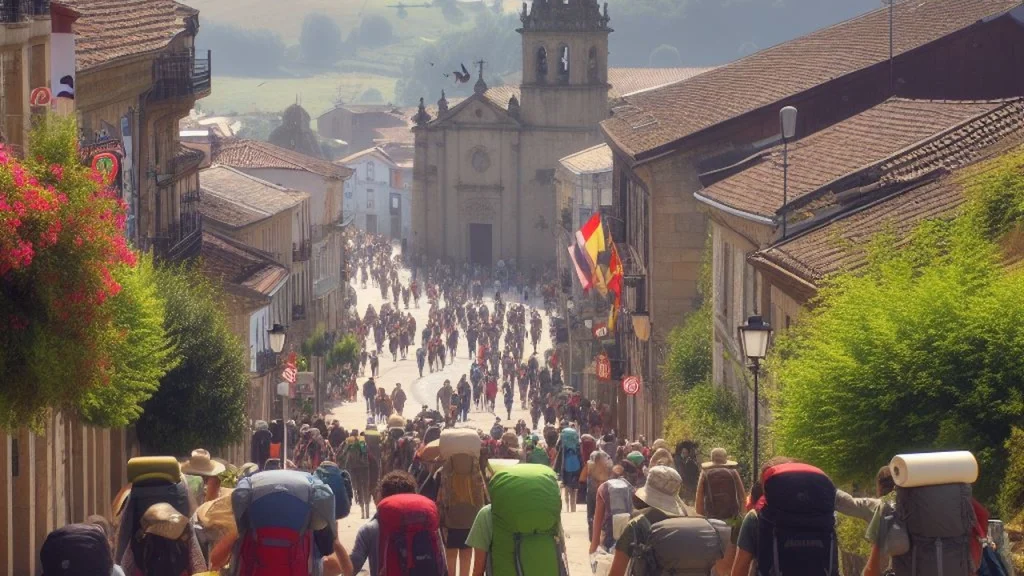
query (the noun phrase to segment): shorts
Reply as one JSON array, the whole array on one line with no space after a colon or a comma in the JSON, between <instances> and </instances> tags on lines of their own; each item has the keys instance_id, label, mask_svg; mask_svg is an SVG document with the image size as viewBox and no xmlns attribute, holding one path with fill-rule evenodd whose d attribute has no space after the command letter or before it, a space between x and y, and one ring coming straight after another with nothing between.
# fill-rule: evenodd
<instances>
[{"instance_id":1,"label":"shorts","mask_svg":"<svg viewBox=\"0 0 1024 576\"><path fill-rule=\"evenodd\" d=\"M565 487L574 488L578 488L579 481L580 471L572 472L563 471L561 475L563 484Z\"/></svg>"},{"instance_id":2,"label":"shorts","mask_svg":"<svg viewBox=\"0 0 1024 576\"><path fill-rule=\"evenodd\" d=\"M468 549L469 547L466 543L470 530L468 529L445 529L445 547L449 549Z\"/></svg>"}]
</instances>

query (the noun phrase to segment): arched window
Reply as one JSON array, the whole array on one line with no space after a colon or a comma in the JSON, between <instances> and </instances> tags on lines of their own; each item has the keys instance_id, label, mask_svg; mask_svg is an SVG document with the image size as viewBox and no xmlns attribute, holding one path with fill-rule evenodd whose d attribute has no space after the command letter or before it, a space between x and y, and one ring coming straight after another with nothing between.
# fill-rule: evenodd
<instances>
[{"instance_id":1,"label":"arched window","mask_svg":"<svg viewBox=\"0 0 1024 576\"><path fill-rule=\"evenodd\" d=\"M591 47L588 54L588 80L593 83L596 83L601 81L598 63L598 52L596 47Z\"/></svg>"},{"instance_id":2,"label":"arched window","mask_svg":"<svg viewBox=\"0 0 1024 576\"><path fill-rule=\"evenodd\" d=\"M570 67L570 51L568 46L564 45L559 48L558 77L558 81L561 83L569 83Z\"/></svg>"},{"instance_id":3,"label":"arched window","mask_svg":"<svg viewBox=\"0 0 1024 576\"><path fill-rule=\"evenodd\" d=\"M366 180L370 182L374 182L375 180L374 168L374 164L373 160L369 160L366 164Z\"/></svg>"},{"instance_id":4,"label":"arched window","mask_svg":"<svg viewBox=\"0 0 1024 576\"><path fill-rule=\"evenodd\" d=\"M536 81L539 83L543 83L547 80L548 66L546 47L540 46L537 51L536 68Z\"/></svg>"}]
</instances>

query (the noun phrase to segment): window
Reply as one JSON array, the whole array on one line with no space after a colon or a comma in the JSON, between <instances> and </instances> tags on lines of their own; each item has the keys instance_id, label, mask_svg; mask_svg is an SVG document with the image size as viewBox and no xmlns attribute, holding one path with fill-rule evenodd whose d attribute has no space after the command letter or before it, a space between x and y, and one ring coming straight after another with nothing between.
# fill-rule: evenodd
<instances>
[{"instance_id":1,"label":"window","mask_svg":"<svg viewBox=\"0 0 1024 576\"><path fill-rule=\"evenodd\" d=\"M593 213L593 209L588 206L581 206L579 209L579 221L581 226L590 219Z\"/></svg>"},{"instance_id":2,"label":"window","mask_svg":"<svg viewBox=\"0 0 1024 576\"><path fill-rule=\"evenodd\" d=\"M593 83L601 82L600 73L598 65L597 47L591 47L588 54L588 80Z\"/></svg>"},{"instance_id":3,"label":"window","mask_svg":"<svg viewBox=\"0 0 1024 576\"><path fill-rule=\"evenodd\" d=\"M371 160L366 163L366 180L371 182L375 181L374 166L374 162Z\"/></svg>"},{"instance_id":4,"label":"window","mask_svg":"<svg viewBox=\"0 0 1024 576\"><path fill-rule=\"evenodd\" d=\"M559 82L564 84L569 82L570 72L570 51L568 46L564 45L559 48L558 77Z\"/></svg>"},{"instance_id":5,"label":"window","mask_svg":"<svg viewBox=\"0 0 1024 576\"><path fill-rule=\"evenodd\" d=\"M546 50L543 46L538 48L537 52L536 71L536 80L538 83L542 83L546 82L548 70L547 54Z\"/></svg>"},{"instance_id":6,"label":"window","mask_svg":"<svg viewBox=\"0 0 1024 576\"><path fill-rule=\"evenodd\" d=\"M375 210L375 191L371 189L367 189L366 193L367 197L366 204L367 210Z\"/></svg>"}]
</instances>

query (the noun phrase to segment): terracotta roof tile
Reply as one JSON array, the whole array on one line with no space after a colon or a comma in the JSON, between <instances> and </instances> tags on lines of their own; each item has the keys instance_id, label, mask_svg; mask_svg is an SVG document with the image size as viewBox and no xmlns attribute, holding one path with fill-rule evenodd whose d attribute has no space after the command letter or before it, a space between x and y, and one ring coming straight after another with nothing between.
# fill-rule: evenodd
<instances>
[{"instance_id":1,"label":"terracotta roof tile","mask_svg":"<svg viewBox=\"0 0 1024 576\"><path fill-rule=\"evenodd\" d=\"M270 256L227 237L205 230L202 237L202 267L206 274L228 284L251 291L253 296L257 295L267 298L290 276L288 269L274 262Z\"/></svg>"},{"instance_id":2,"label":"terracotta roof tile","mask_svg":"<svg viewBox=\"0 0 1024 576\"><path fill-rule=\"evenodd\" d=\"M680 67L678 68L612 68L608 70L609 81L611 85L610 98L622 97L689 79L715 68L713 67Z\"/></svg>"},{"instance_id":3,"label":"terracotta roof tile","mask_svg":"<svg viewBox=\"0 0 1024 576\"><path fill-rule=\"evenodd\" d=\"M306 193L289 190L226 166L215 165L200 172L200 185L201 193L200 210L204 217L233 228L240 228L256 223L295 206L309 197Z\"/></svg>"},{"instance_id":4,"label":"terracotta roof tile","mask_svg":"<svg viewBox=\"0 0 1024 576\"><path fill-rule=\"evenodd\" d=\"M610 147L606 144L602 144L584 150L565 157L560 160L561 164L576 174L591 174L611 171L613 167L613 157Z\"/></svg>"},{"instance_id":5,"label":"terracotta roof tile","mask_svg":"<svg viewBox=\"0 0 1024 576\"><path fill-rule=\"evenodd\" d=\"M351 176L352 171L344 166L336 165L328 161L312 157L271 144L267 142L243 139L228 139L218 141L212 148L212 162L239 168L271 168L307 171L325 178L346 179Z\"/></svg>"},{"instance_id":6,"label":"terracotta roof tile","mask_svg":"<svg viewBox=\"0 0 1024 576\"><path fill-rule=\"evenodd\" d=\"M788 196L790 205L799 204L802 197L816 191L840 178L887 159L907 148L930 141L939 135L965 124L969 130L991 130L991 126L1010 115L1020 126L1022 109L1020 101L944 101L892 99L789 145ZM698 195L729 207L758 216L773 216L783 205L782 145L764 151L750 162L750 167L701 190ZM953 141L960 145L970 145L971 139L959 134ZM915 174L901 174L904 179L911 179Z\"/></svg>"},{"instance_id":7,"label":"terracotta roof tile","mask_svg":"<svg viewBox=\"0 0 1024 576\"><path fill-rule=\"evenodd\" d=\"M887 60L889 55L888 8L883 8L756 53L682 82L628 97L628 103L602 125L609 138L626 153L637 157L735 117L774 103L828 81ZM894 52L898 55L916 48L987 18L1021 6L1021 0L914 0L895 4L894 18L898 32L894 38Z\"/></svg>"},{"instance_id":8,"label":"terracotta roof tile","mask_svg":"<svg viewBox=\"0 0 1024 576\"><path fill-rule=\"evenodd\" d=\"M163 49L179 33L184 31L183 19L191 14L173 0L63 0L67 5L82 14L74 26L76 34L76 53L78 70L86 70L118 58Z\"/></svg>"}]
</instances>

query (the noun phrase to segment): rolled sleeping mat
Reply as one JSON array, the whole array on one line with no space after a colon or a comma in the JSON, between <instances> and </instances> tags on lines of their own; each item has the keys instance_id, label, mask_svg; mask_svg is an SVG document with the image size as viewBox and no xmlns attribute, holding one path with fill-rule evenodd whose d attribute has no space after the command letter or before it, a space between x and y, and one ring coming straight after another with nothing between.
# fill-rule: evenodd
<instances>
[{"instance_id":1,"label":"rolled sleeping mat","mask_svg":"<svg viewBox=\"0 0 1024 576\"><path fill-rule=\"evenodd\" d=\"M896 485L903 488L963 483L972 484L976 481L979 473L977 461L971 452L967 451L906 454L897 455L891 461L889 467Z\"/></svg>"}]
</instances>

